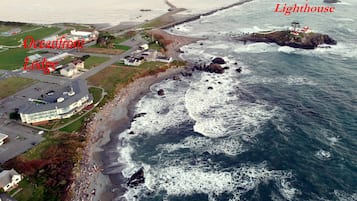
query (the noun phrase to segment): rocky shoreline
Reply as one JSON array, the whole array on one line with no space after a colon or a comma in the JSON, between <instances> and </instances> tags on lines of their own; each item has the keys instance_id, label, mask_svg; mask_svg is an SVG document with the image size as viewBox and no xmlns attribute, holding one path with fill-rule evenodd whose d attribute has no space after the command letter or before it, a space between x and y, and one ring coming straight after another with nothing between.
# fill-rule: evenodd
<instances>
[{"instance_id":1,"label":"rocky shoreline","mask_svg":"<svg viewBox=\"0 0 357 201\"><path fill-rule=\"evenodd\" d=\"M117 160L119 156L117 149L119 143L118 134L128 128L133 117L133 110L137 101L149 91L151 85L166 79L171 78L186 71L185 67L174 67L158 74L137 79L119 92L112 101L104 106L95 116L91 122L87 125L86 130L89 140L88 144L83 151L83 157L81 163L80 171L77 173L75 182L72 188L73 195L72 200L80 201L95 200L107 201L112 200L115 196L120 195L126 190L122 185L128 182L121 176L121 165Z\"/></svg>"}]
</instances>

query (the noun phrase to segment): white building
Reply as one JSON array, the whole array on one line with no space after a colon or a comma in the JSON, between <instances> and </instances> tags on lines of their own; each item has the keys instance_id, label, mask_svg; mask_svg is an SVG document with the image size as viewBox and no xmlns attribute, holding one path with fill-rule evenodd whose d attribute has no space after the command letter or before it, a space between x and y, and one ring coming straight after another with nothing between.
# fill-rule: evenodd
<instances>
[{"instance_id":1,"label":"white building","mask_svg":"<svg viewBox=\"0 0 357 201\"><path fill-rule=\"evenodd\" d=\"M38 54L36 54L28 56L29 62L32 63L36 61L39 61L42 57L42 56Z\"/></svg>"},{"instance_id":2,"label":"white building","mask_svg":"<svg viewBox=\"0 0 357 201\"><path fill-rule=\"evenodd\" d=\"M72 77L77 74L78 74L80 70L84 69L84 62L80 60L75 60L77 61L74 61L70 63L65 67L60 70L60 74L67 77Z\"/></svg>"},{"instance_id":3,"label":"white building","mask_svg":"<svg viewBox=\"0 0 357 201\"><path fill-rule=\"evenodd\" d=\"M8 138L8 135L0 133L0 146L4 144Z\"/></svg>"},{"instance_id":4,"label":"white building","mask_svg":"<svg viewBox=\"0 0 357 201\"><path fill-rule=\"evenodd\" d=\"M87 106L93 103L93 98L91 94L89 94L88 88L85 80L76 80L70 85L60 89L50 94L51 95L47 94L43 96L42 100L44 104L37 102L30 102L19 109L20 116L23 123L33 124L36 125L46 123L50 120L68 118L80 111Z\"/></svg>"},{"instance_id":5,"label":"white building","mask_svg":"<svg viewBox=\"0 0 357 201\"><path fill-rule=\"evenodd\" d=\"M80 31L72 30L70 31L70 35L69 37L74 40L78 40L82 39L86 41L85 42L93 41L97 39L99 33L96 31L90 32L84 31Z\"/></svg>"},{"instance_id":6,"label":"white building","mask_svg":"<svg viewBox=\"0 0 357 201\"><path fill-rule=\"evenodd\" d=\"M17 187L18 183L23 179L23 176L18 173L13 169L9 170L5 170L0 173L0 188L1 188L6 192L16 187Z\"/></svg>"},{"instance_id":7,"label":"white building","mask_svg":"<svg viewBox=\"0 0 357 201\"><path fill-rule=\"evenodd\" d=\"M145 51L149 49L149 45L147 44L142 44L144 45L140 45L139 48L140 50Z\"/></svg>"},{"instance_id":8,"label":"white building","mask_svg":"<svg viewBox=\"0 0 357 201\"><path fill-rule=\"evenodd\" d=\"M140 58L132 57L129 56L129 57L124 58L124 64L130 66L139 66L144 62L144 58Z\"/></svg>"},{"instance_id":9,"label":"white building","mask_svg":"<svg viewBox=\"0 0 357 201\"><path fill-rule=\"evenodd\" d=\"M72 77L77 74L78 74L78 71L76 67L69 65L67 65L67 66L61 69L60 71L60 75L62 75L66 77Z\"/></svg>"},{"instance_id":10,"label":"white building","mask_svg":"<svg viewBox=\"0 0 357 201\"><path fill-rule=\"evenodd\" d=\"M62 53L54 56L47 59L47 61L54 62L62 60L67 57L71 55L70 54L66 52L64 53Z\"/></svg>"}]
</instances>

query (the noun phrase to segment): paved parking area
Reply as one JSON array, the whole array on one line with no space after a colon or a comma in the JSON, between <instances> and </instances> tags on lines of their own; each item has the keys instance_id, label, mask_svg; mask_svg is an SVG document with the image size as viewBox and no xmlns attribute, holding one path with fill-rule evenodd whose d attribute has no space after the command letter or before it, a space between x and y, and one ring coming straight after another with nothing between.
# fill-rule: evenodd
<instances>
[{"instance_id":1,"label":"paved parking area","mask_svg":"<svg viewBox=\"0 0 357 201\"><path fill-rule=\"evenodd\" d=\"M11 122L9 123L0 125L0 132L9 136L8 141L4 144L0 146L0 163L3 163L10 159L15 157L25 152L33 147L39 143L44 139L41 135L38 134L38 130L37 130Z\"/></svg>"}]
</instances>

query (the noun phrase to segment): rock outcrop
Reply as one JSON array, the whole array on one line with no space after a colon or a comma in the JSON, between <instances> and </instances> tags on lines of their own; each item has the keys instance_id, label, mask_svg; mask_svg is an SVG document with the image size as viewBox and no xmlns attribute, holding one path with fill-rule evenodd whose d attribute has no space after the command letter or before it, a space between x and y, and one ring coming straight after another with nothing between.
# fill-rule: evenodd
<instances>
[{"instance_id":1,"label":"rock outcrop","mask_svg":"<svg viewBox=\"0 0 357 201\"><path fill-rule=\"evenodd\" d=\"M132 188L137 186L145 182L144 171L143 167L142 169L141 167L138 171L131 176L127 184L127 185L129 185L127 186Z\"/></svg>"},{"instance_id":2,"label":"rock outcrop","mask_svg":"<svg viewBox=\"0 0 357 201\"><path fill-rule=\"evenodd\" d=\"M275 43L281 46L287 46L297 48L308 49L312 49L317 48L317 47L322 44L335 45L338 43L336 41L327 35L318 33L300 33L297 35L292 34L291 31L274 31L276 32L259 33L255 33L245 36L238 38L238 40L243 41L244 41L245 44L247 41L256 42Z\"/></svg>"},{"instance_id":3,"label":"rock outcrop","mask_svg":"<svg viewBox=\"0 0 357 201\"><path fill-rule=\"evenodd\" d=\"M193 69L196 70L208 72L212 73L216 73L220 74L224 73L224 68L219 64L211 63L210 65L202 64L199 65L195 65Z\"/></svg>"},{"instance_id":4,"label":"rock outcrop","mask_svg":"<svg viewBox=\"0 0 357 201\"><path fill-rule=\"evenodd\" d=\"M322 2L329 3L336 3L341 1L338 0L325 0Z\"/></svg>"},{"instance_id":5,"label":"rock outcrop","mask_svg":"<svg viewBox=\"0 0 357 201\"><path fill-rule=\"evenodd\" d=\"M159 89L161 90L158 90L158 95L160 96L164 96L165 94L164 90L163 89Z\"/></svg>"},{"instance_id":6,"label":"rock outcrop","mask_svg":"<svg viewBox=\"0 0 357 201\"><path fill-rule=\"evenodd\" d=\"M212 60L213 65L214 64L220 64L223 65L221 64L226 64L225 60L222 58L218 57Z\"/></svg>"}]
</instances>

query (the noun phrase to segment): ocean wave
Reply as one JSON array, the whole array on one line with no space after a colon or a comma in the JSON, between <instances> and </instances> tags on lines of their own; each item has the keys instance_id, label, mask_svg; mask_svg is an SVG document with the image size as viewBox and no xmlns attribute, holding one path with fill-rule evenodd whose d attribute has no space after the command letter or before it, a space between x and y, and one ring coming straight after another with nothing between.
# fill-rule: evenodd
<instances>
[{"instance_id":1,"label":"ocean wave","mask_svg":"<svg viewBox=\"0 0 357 201\"><path fill-rule=\"evenodd\" d=\"M334 192L333 192L336 197L339 201L356 201L357 199L357 193L350 193L350 194L343 191L338 190L334 190Z\"/></svg>"},{"instance_id":2,"label":"ocean wave","mask_svg":"<svg viewBox=\"0 0 357 201\"><path fill-rule=\"evenodd\" d=\"M206 152L212 155L219 154L224 154L232 156L237 155L247 150L243 142L239 139L233 136L227 138L219 139L217 140L200 136L189 136L180 142L175 144L164 144L158 147L159 151L166 153L170 153L184 149L188 149L195 152L195 153L202 154Z\"/></svg>"},{"instance_id":3,"label":"ocean wave","mask_svg":"<svg viewBox=\"0 0 357 201\"><path fill-rule=\"evenodd\" d=\"M184 122L189 121L188 115L184 106L185 99L184 97L186 92L185 90L185 86L179 84L184 84L184 82L179 82L172 80L168 80L161 83L153 85L151 88L151 92L141 99L137 104L135 110L136 113L147 113L143 116L135 119L131 126L131 131L132 131L138 134L142 133L151 134L156 134L165 130L179 125ZM162 96L158 96L156 92L160 89L164 89L166 95Z\"/></svg>"},{"instance_id":4,"label":"ocean wave","mask_svg":"<svg viewBox=\"0 0 357 201\"><path fill-rule=\"evenodd\" d=\"M278 84L284 83L288 85L292 85L299 86L303 85L314 86L318 84L315 81L308 77L296 76L290 75L286 77L273 77L275 78L270 77L254 76L255 75L244 78L244 84L267 84L280 83Z\"/></svg>"},{"instance_id":5,"label":"ocean wave","mask_svg":"<svg viewBox=\"0 0 357 201\"><path fill-rule=\"evenodd\" d=\"M125 196L128 200L134 200L135 197L145 197L145 192L149 192L153 197L159 192L165 192L165 197L170 196L182 196L196 194L196 193L209 195L210 200L217 200L218 197L224 193L232 194L230 201L241 200L241 197L246 193L254 189L260 184L270 181L274 182L281 196L286 200L291 200L300 192L296 188L292 187L291 180L293 176L290 171L273 170L269 170L266 165L266 163L261 163L256 165L246 164L238 168L222 169L219 167L208 163L196 164L197 165L188 164L185 160L181 160L181 164L177 164L177 162L172 166L166 166L167 164L155 166L145 165L145 184L137 189L127 192Z\"/></svg>"}]
</instances>

